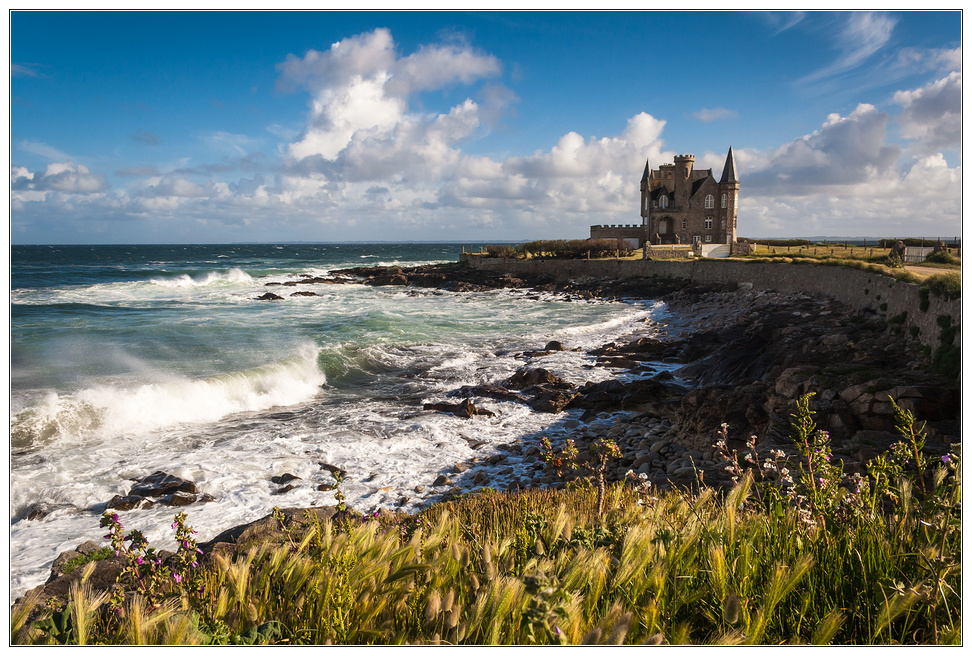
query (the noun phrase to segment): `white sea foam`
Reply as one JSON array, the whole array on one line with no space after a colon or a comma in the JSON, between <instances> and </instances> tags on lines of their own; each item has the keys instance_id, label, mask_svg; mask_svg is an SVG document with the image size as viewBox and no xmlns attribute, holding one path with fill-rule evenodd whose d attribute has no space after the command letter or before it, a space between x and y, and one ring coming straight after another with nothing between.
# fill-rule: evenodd
<instances>
[{"instance_id":1,"label":"white sea foam","mask_svg":"<svg viewBox=\"0 0 972 656\"><path fill-rule=\"evenodd\" d=\"M148 281L152 284L164 287L175 287L179 288L192 287L203 287L213 285L240 284L253 284L253 279L250 275L238 268L232 268L227 270L211 271L196 277L183 274L169 278L154 278Z\"/></svg>"},{"instance_id":2,"label":"white sea foam","mask_svg":"<svg viewBox=\"0 0 972 656\"><path fill-rule=\"evenodd\" d=\"M40 519L15 521L11 526L11 591L14 597L43 582L57 553L89 539L99 540L98 513L113 495L127 493L131 480L160 469L191 480L217 501L186 508L200 540L210 539L221 530L265 516L275 506L334 505L333 493L316 490L321 483L332 482L321 461L347 469L348 479L342 486L351 507L365 512L379 507L417 508L443 491L430 483L454 464L477 456L481 462L503 444L535 439L543 432L562 436L564 415L537 413L525 405L484 399L475 402L496 415L469 420L422 410L422 402L447 400L449 392L464 384L502 381L522 366L542 366L578 385L612 376L581 349L531 357L520 355L557 338L569 348L600 344L632 329L651 308L614 304L534 302L515 292L398 296L385 288L328 286L326 296L287 303L255 305L252 313L228 314L213 335L234 330L238 320L274 336L271 345L292 332L315 340L290 359L234 373L196 378L180 375L128 385L89 385L77 392L56 391L12 418L12 424L47 444L15 456L11 478L11 511L18 519L38 503L52 505L54 512ZM171 507L121 513L126 527L144 530L154 545L171 549ZM128 283L183 298L213 291L223 303L233 303L234 284L228 280L188 286ZM512 458L486 472L493 487L534 479L536 462ZM296 488L281 498L269 478L288 472L300 477ZM469 472L454 479L462 489L476 490ZM248 296L266 280L240 281ZM240 348L228 342L226 349L236 354ZM213 321L222 321L214 302Z\"/></svg>"},{"instance_id":3,"label":"white sea foam","mask_svg":"<svg viewBox=\"0 0 972 656\"><path fill-rule=\"evenodd\" d=\"M12 435L20 443L36 438L78 441L95 437L102 440L133 433L143 433L176 425L214 422L233 413L259 411L278 406L286 406L306 400L318 392L327 379L317 366L318 346L308 345L292 358L248 371L229 373L197 380L172 377L167 380L142 384L133 387L100 386L84 389L72 394L49 393L36 405L20 412L12 418Z\"/></svg>"}]
</instances>

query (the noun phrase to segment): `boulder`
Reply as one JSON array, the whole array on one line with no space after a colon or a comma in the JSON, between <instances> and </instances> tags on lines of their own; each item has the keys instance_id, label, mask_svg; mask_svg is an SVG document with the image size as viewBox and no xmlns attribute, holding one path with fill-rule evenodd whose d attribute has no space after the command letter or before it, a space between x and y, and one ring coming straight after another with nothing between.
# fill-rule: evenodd
<instances>
[{"instance_id":1,"label":"boulder","mask_svg":"<svg viewBox=\"0 0 972 656\"><path fill-rule=\"evenodd\" d=\"M570 389L573 385L543 368L525 368L519 370L504 383L503 387L510 389L521 390L536 386L550 386L561 389Z\"/></svg>"},{"instance_id":2,"label":"boulder","mask_svg":"<svg viewBox=\"0 0 972 656\"><path fill-rule=\"evenodd\" d=\"M494 416L494 413L485 409L477 408L470 399L466 399L459 404L439 403L432 403L424 404L423 410L432 410L449 414L468 419L475 415Z\"/></svg>"},{"instance_id":3,"label":"boulder","mask_svg":"<svg viewBox=\"0 0 972 656\"><path fill-rule=\"evenodd\" d=\"M271 292L267 292L253 300L283 300L283 297L278 295Z\"/></svg>"},{"instance_id":4,"label":"boulder","mask_svg":"<svg viewBox=\"0 0 972 656\"><path fill-rule=\"evenodd\" d=\"M157 471L137 481L130 491L128 495L143 497L161 497L179 491L197 495L198 491L193 482L168 474L162 471Z\"/></svg>"}]
</instances>

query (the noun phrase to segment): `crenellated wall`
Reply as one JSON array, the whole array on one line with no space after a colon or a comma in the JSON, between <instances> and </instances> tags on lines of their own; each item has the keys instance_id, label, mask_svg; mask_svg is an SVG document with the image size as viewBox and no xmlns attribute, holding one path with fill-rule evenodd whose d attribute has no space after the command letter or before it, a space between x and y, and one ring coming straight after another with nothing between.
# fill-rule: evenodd
<instances>
[{"instance_id":1,"label":"crenellated wall","mask_svg":"<svg viewBox=\"0 0 972 656\"><path fill-rule=\"evenodd\" d=\"M756 290L771 290L783 292L798 292L828 296L857 310L870 309L891 321L900 322L905 331L917 326L919 342L934 348L938 346L941 329L938 323L938 316L949 315L954 326L961 323L961 299L946 301L929 294L927 310L921 311L920 285L898 281L890 277L866 271L842 267L808 264L753 262L707 259L693 261L625 260L526 260L489 258L473 254L463 254L459 260L475 268L517 274L551 275L559 279L587 277L603 278L654 277L678 278L700 283L732 283L751 286Z\"/></svg>"}]
</instances>

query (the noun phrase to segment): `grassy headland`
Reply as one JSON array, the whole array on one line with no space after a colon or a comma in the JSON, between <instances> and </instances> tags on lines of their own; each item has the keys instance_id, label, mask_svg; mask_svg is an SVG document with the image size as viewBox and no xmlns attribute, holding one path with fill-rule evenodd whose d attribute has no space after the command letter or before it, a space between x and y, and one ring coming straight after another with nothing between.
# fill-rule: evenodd
<instances>
[{"instance_id":1,"label":"grassy headland","mask_svg":"<svg viewBox=\"0 0 972 656\"><path fill-rule=\"evenodd\" d=\"M809 396L804 396L791 417L790 434L801 457L783 460L777 452L759 453L754 440L738 453L716 444L737 481L730 489L693 488L657 494L640 478L606 488L603 514L596 513L595 488L580 483L563 489L481 493L434 506L417 515L274 512L260 538L216 549L196 568L197 546L182 514L175 521L180 551L165 562L135 530L126 537L115 516L103 517L123 567L115 591L95 591L82 579L73 584L66 604L30 617L31 598L12 610L11 639L13 643L244 644L784 644L956 644L961 642L960 530L961 468L955 452L931 461L924 452L924 433L911 415L895 406L900 442L867 464L867 475L846 476L831 460L828 435L815 426ZM567 452L545 454L548 463L560 466Z\"/></svg>"}]
</instances>

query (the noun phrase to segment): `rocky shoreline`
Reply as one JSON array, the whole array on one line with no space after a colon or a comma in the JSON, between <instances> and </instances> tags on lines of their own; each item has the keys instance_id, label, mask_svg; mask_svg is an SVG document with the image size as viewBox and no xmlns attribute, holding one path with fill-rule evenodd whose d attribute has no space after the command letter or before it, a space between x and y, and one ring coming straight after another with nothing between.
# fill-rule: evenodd
<instances>
[{"instance_id":1,"label":"rocky shoreline","mask_svg":"<svg viewBox=\"0 0 972 656\"><path fill-rule=\"evenodd\" d=\"M671 319L646 323L643 330L590 352L598 365L617 372L609 380L579 386L533 364L572 345L553 341L521 355L530 362L506 380L452 390L448 399L425 405L423 411L451 413L471 421L491 412L476 405L490 399L522 403L536 412L560 413L579 408L558 425L580 448L602 437L616 441L622 455L609 464L608 480L622 480L629 471L645 476L657 488L729 485L730 475L715 444L723 423L727 424L727 448L743 458L752 435L761 455L773 450L796 454L785 430L797 397L812 392L817 425L830 433L834 454L847 473L862 471L865 463L897 440L889 397L927 423L929 453L945 453L960 440L960 394L957 385L932 372L929 355L908 334L877 314L854 312L827 297L752 291L744 286L701 286L670 279L586 279L563 282L544 277L524 277L474 270L454 263L407 268L381 267L338 270L323 278L304 277L267 286L297 288L287 296L314 295L314 285L349 283L462 292L509 288L555 293L568 300L658 299L666 304ZM474 487L493 486L490 475L502 475L505 489L564 485L539 463L540 446L528 436L521 443L502 446L497 453L455 464L430 484L446 501ZM276 525L269 517L226 531L201 547L205 553L228 551L274 531ZM135 508L150 502L147 497L176 506L197 492L162 472L152 474L168 487L158 494L135 488L130 496L111 501ZM97 547L87 543L58 557L40 598L63 597L83 567L64 575L63 564ZM98 562L92 581L93 586L110 585L122 565L112 558ZM270 291L254 300L286 301L286 297ZM310 512L332 515L334 507L315 507ZM288 509L284 514L294 522L303 509ZM205 494L185 502L206 502ZM670 366L657 373L657 362Z\"/></svg>"}]
</instances>

